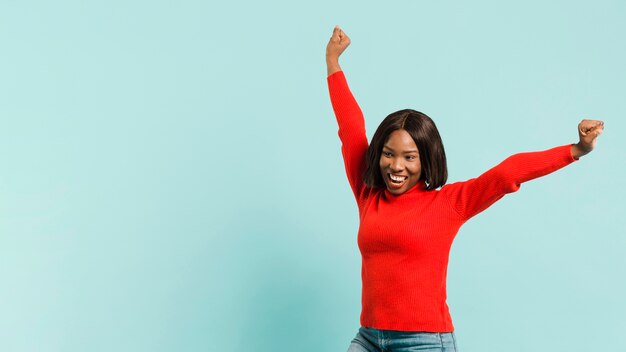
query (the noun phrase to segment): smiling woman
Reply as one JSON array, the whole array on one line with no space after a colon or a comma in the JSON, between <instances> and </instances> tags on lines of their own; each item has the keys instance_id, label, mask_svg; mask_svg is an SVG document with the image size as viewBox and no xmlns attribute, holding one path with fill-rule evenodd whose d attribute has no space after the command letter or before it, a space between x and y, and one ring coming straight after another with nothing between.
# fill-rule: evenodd
<instances>
[{"instance_id":1,"label":"smiling woman","mask_svg":"<svg viewBox=\"0 0 626 352\"><path fill-rule=\"evenodd\" d=\"M382 155L379 162L380 172L384 180L389 191L395 194L400 194L416 185L421 177L421 167L418 150L414 141L406 130L397 130L391 133L382 149Z\"/></svg>"},{"instance_id":2,"label":"smiling woman","mask_svg":"<svg viewBox=\"0 0 626 352\"><path fill-rule=\"evenodd\" d=\"M452 243L461 226L507 194L517 191L522 183L551 173L571 163L593 150L604 125L602 121L584 120L578 125L579 143L567 144L543 151L515 154L476 178L446 185L447 177L446 157L439 133L433 121L424 114L410 109L398 111L387 116L378 128L370 144L366 139L364 117L348 86L345 76L339 65L338 58L350 43L350 38L337 26L326 48L329 93L338 124L346 173L358 205L360 224L358 232L358 243L362 256L362 307L360 320L361 326L348 351L406 351L415 349L433 351L457 351L454 329L446 300L446 283L448 259Z\"/></svg>"},{"instance_id":3,"label":"smiling woman","mask_svg":"<svg viewBox=\"0 0 626 352\"><path fill-rule=\"evenodd\" d=\"M366 169L363 176L365 184L369 187L382 187L386 185L390 192L397 194L402 193L416 185L419 180L424 180L427 189L435 189L444 185L447 179L447 168L445 152L441 138L435 124L430 117L420 112L409 109L393 112L382 121L373 137L366 156ZM389 175L408 176L408 182L401 184L393 181Z\"/></svg>"}]
</instances>

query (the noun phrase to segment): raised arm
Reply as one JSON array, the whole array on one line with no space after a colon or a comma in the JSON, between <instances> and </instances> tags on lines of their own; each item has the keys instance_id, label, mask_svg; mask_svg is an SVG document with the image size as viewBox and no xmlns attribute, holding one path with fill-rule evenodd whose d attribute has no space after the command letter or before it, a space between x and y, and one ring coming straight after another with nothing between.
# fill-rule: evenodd
<instances>
[{"instance_id":1,"label":"raised arm","mask_svg":"<svg viewBox=\"0 0 626 352\"><path fill-rule=\"evenodd\" d=\"M565 145L543 151L514 154L478 177L467 181L450 184L443 187L441 191L449 198L453 207L464 219L468 219L484 210L508 193L516 192L522 183L551 173L571 163L594 149L598 137L603 131L603 122L595 120L583 120L578 127L580 140L578 144Z\"/></svg>"},{"instance_id":2,"label":"raised arm","mask_svg":"<svg viewBox=\"0 0 626 352\"><path fill-rule=\"evenodd\" d=\"M339 129L338 133L342 144L342 153L347 176L354 195L360 208L361 202L365 196L365 187L362 175L365 168L365 156L368 146L363 114L351 92L338 61L339 57L351 42L348 37L337 25L334 29L326 50L326 59L328 71L327 82L331 101Z\"/></svg>"}]
</instances>

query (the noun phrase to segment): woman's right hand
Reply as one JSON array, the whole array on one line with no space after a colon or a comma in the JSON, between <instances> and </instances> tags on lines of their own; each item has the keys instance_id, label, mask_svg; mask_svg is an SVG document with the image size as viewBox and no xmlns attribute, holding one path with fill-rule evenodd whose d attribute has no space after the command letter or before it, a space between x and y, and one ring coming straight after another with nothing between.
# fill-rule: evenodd
<instances>
[{"instance_id":1,"label":"woman's right hand","mask_svg":"<svg viewBox=\"0 0 626 352\"><path fill-rule=\"evenodd\" d=\"M328 75L341 70L338 61L339 57L350 44L351 42L349 37L343 32L339 26L335 26L331 37L327 45L326 50L326 59L328 71Z\"/></svg>"}]
</instances>

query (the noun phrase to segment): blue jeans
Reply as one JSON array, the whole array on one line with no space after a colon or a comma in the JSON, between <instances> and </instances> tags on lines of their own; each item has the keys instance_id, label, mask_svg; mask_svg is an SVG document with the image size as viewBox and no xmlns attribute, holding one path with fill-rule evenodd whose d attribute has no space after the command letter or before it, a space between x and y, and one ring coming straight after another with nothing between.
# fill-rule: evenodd
<instances>
[{"instance_id":1,"label":"blue jeans","mask_svg":"<svg viewBox=\"0 0 626 352\"><path fill-rule=\"evenodd\" d=\"M389 330L380 330L372 328L361 327L356 336L352 341L347 352L408 352L412 351L433 352L457 352L456 339L453 332L444 333L422 332L408 332Z\"/></svg>"}]
</instances>

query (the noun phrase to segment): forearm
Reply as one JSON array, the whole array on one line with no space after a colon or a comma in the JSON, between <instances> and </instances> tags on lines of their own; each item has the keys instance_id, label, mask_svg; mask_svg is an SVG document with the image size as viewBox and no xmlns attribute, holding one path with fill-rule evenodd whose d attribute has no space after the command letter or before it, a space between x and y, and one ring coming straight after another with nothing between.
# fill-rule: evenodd
<instances>
[{"instance_id":1,"label":"forearm","mask_svg":"<svg viewBox=\"0 0 626 352\"><path fill-rule=\"evenodd\" d=\"M484 210L506 194L516 192L520 187L522 183L550 174L576 161L570 153L571 145L564 145L542 151L530 152L514 154L478 177L467 181L444 186L445 191L457 211L464 219L468 219Z\"/></svg>"},{"instance_id":2,"label":"forearm","mask_svg":"<svg viewBox=\"0 0 626 352\"><path fill-rule=\"evenodd\" d=\"M515 191L518 189L520 184L549 174L577 160L571 154L571 146L565 145L541 151L519 153L511 156L494 168L497 172L499 182L506 190Z\"/></svg>"},{"instance_id":3,"label":"forearm","mask_svg":"<svg viewBox=\"0 0 626 352\"><path fill-rule=\"evenodd\" d=\"M347 83L344 73L339 70L328 76L327 81L331 103L339 126L339 136L342 137L355 133L365 136L365 123L363 114Z\"/></svg>"},{"instance_id":4,"label":"forearm","mask_svg":"<svg viewBox=\"0 0 626 352\"><path fill-rule=\"evenodd\" d=\"M578 159L583 156L589 153L591 151L586 150L582 147L578 144L572 144L571 147L571 152L572 156L574 159Z\"/></svg>"},{"instance_id":5,"label":"forearm","mask_svg":"<svg viewBox=\"0 0 626 352\"><path fill-rule=\"evenodd\" d=\"M326 59L327 69L327 76L329 76L336 72L341 71L341 68L338 61L338 58L330 57L332 58L327 57Z\"/></svg>"}]
</instances>

